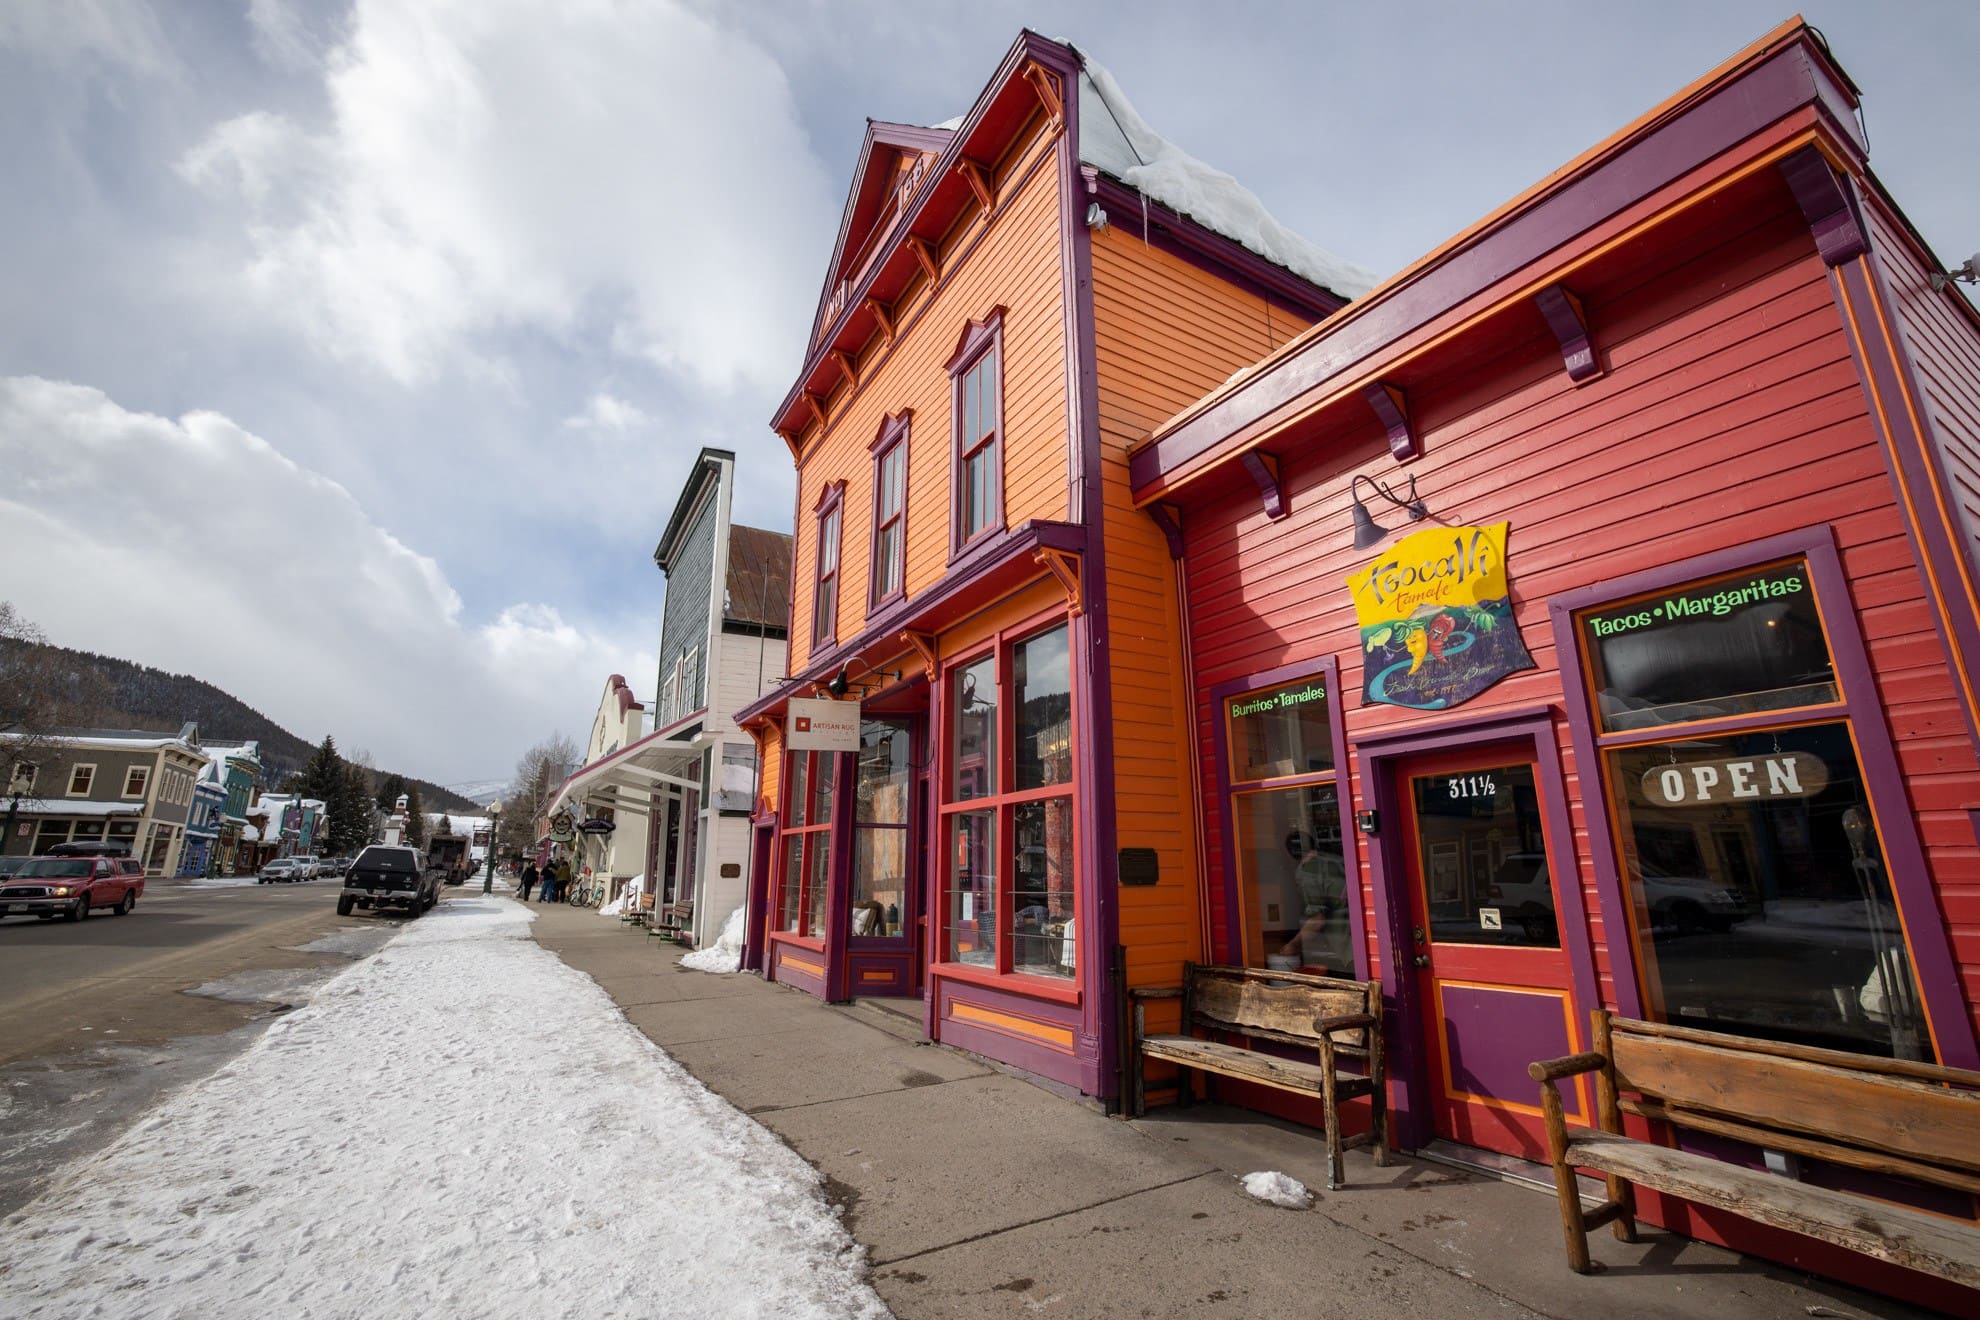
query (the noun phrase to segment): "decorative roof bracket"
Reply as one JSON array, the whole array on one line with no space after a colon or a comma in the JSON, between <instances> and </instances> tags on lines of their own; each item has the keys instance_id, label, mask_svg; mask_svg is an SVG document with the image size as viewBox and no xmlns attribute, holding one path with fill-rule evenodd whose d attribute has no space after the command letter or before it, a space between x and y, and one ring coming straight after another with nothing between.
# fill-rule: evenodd
<instances>
[{"instance_id":1,"label":"decorative roof bracket","mask_svg":"<svg viewBox=\"0 0 1980 1320\"><path fill-rule=\"evenodd\" d=\"M1781 160L1778 165L1808 224L1822 258L1829 267L1836 267L1868 252L1868 242L1851 184L1837 174L1824 156L1815 147L1806 147Z\"/></svg>"},{"instance_id":2,"label":"decorative roof bracket","mask_svg":"<svg viewBox=\"0 0 1980 1320\"><path fill-rule=\"evenodd\" d=\"M892 309L885 303L876 298L868 297L863 305L875 319L889 343L895 338L895 324Z\"/></svg>"},{"instance_id":3,"label":"decorative roof bracket","mask_svg":"<svg viewBox=\"0 0 1980 1320\"><path fill-rule=\"evenodd\" d=\"M1585 310L1579 298L1563 286L1555 283L1535 295L1533 300L1557 338L1562 354L1564 367L1572 382L1579 384L1601 377L1605 372L1597 357L1588 326Z\"/></svg>"},{"instance_id":4,"label":"decorative roof bracket","mask_svg":"<svg viewBox=\"0 0 1980 1320\"><path fill-rule=\"evenodd\" d=\"M1179 506L1165 502L1157 501L1147 506L1145 511L1164 534L1171 560L1180 560L1185 552L1181 522L1182 512Z\"/></svg>"},{"instance_id":5,"label":"decorative roof bracket","mask_svg":"<svg viewBox=\"0 0 1980 1320\"><path fill-rule=\"evenodd\" d=\"M1063 105L1057 78L1041 64L1034 60L1027 63L1022 72L1025 79L1029 82L1050 120L1055 131L1064 123Z\"/></svg>"},{"instance_id":6,"label":"decorative roof bracket","mask_svg":"<svg viewBox=\"0 0 1980 1320\"><path fill-rule=\"evenodd\" d=\"M1066 593L1069 617L1079 617L1083 614L1080 556L1075 552L1049 547L1042 547L1034 551L1033 558L1052 573Z\"/></svg>"},{"instance_id":7,"label":"decorative roof bracket","mask_svg":"<svg viewBox=\"0 0 1980 1320\"><path fill-rule=\"evenodd\" d=\"M1422 452L1421 445L1409 422L1406 395L1400 387L1377 381L1363 389L1363 398L1385 428L1392 455L1399 463L1419 457Z\"/></svg>"},{"instance_id":8,"label":"decorative roof bracket","mask_svg":"<svg viewBox=\"0 0 1980 1320\"><path fill-rule=\"evenodd\" d=\"M986 215L994 210L996 199L995 187L984 167L975 161L962 157L957 160L957 170L970 186L979 204Z\"/></svg>"},{"instance_id":9,"label":"decorative roof bracket","mask_svg":"<svg viewBox=\"0 0 1980 1320\"><path fill-rule=\"evenodd\" d=\"M939 256L927 240L918 235L908 234L905 239L906 244L915 256L923 271L931 283L938 281L941 273Z\"/></svg>"},{"instance_id":10,"label":"decorative roof bracket","mask_svg":"<svg viewBox=\"0 0 1980 1320\"><path fill-rule=\"evenodd\" d=\"M939 656L935 634L904 629L899 635L899 640L913 648L921 660L925 676L931 683L936 680L939 670Z\"/></svg>"},{"instance_id":11,"label":"decorative roof bracket","mask_svg":"<svg viewBox=\"0 0 1980 1320\"><path fill-rule=\"evenodd\" d=\"M835 348L830 350L829 357L839 368L848 385L857 386L858 378L856 366L850 357L845 351Z\"/></svg>"},{"instance_id":12,"label":"decorative roof bracket","mask_svg":"<svg viewBox=\"0 0 1980 1320\"><path fill-rule=\"evenodd\" d=\"M1270 520L1286 518L1290 509L1280 476L1278 459L1273 455L1255 450L1244 453L1241 462L1258 486L1264 511Z\"/></svg>"}]
</instances>

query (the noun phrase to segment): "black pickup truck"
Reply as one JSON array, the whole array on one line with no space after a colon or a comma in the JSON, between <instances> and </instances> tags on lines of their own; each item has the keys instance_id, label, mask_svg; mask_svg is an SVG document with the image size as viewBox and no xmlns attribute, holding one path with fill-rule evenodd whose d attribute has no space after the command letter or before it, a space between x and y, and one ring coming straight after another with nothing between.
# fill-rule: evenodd
<instances>
[{"instance_id":1,"label":"black pickup truck","mask_svg":"<svg viewBox=\"0 0 1980 1320\"><path fill-rule=\"evenodd\" d=\"M398 909L415 918L437 903L444 872L429 867L415 848L375 844L364 849L346 871L337 909L340 916L350 916L354 909Z\"/></svg>"}]
</instances>

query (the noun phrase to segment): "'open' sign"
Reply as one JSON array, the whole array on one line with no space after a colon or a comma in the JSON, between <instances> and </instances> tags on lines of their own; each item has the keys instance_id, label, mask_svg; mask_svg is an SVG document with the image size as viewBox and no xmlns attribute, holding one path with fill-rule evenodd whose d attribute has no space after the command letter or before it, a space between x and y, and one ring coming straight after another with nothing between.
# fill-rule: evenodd
<instances>
[{"instance_id":1,"label":"'open' sign","mask_svg":"<svg viewBox=\"0 0 1980 1320\"><path fill-rule=\"evenodd\" d=\"M1717 805L1740 801L1811 798L1825 789L1828 783L1827 765L1816 755L1795 751L1685 762L1651 767L1640 780L1643 796L1652 804L1675 807Z\"/></svg>"}]
</instances>

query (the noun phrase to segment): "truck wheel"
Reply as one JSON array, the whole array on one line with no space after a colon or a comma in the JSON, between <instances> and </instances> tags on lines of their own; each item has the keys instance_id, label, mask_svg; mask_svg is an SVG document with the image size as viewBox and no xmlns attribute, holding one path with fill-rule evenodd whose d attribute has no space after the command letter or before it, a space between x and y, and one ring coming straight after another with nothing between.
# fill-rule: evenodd
<instances>
[{"instance_id":1,"label":"truck wheel","mask_svg":"<svg viewBox=\"0 0 1980 1320\"><path fill-rule=\"evenodd\" d=\"M135 891L127 889L114 910L117 915L122 916L129 915L134 909L137 897Z\"/></svg>"},{"instance_id":2,"label":"truck wheel","mask_svg":"<svg viewBox=\"0 0 1980 1320\"><path fill-rule=\"evenodd\" d=\"M85 894L80 896L75 905L69 909L65 916L65 920L72 922L77 922L88 916L90 907L89 895Z\"/></svg>"},{"instance_id":3,"label":"truck wheel","mask_svg":"<svg viewBox=\"0 0 1980 1320\"><path fill-rule=\"evenodd\" d=\"M407 906L405 910L405 914L408 920L413 920L418 918L423 912L423 908L416 898L412 903Z\"/></svg>"},{"instance_id":4,"label":"truck wheel","mask_svg":"<svg viewBox=\"0 0 1980 1320\"><path fill-rule=\"evenodd\" d=\"M338 916L347 917L351 915L353 910L353 902L351 898L344 896L340 896L337 905Z\"/></svg>"}]
</instances>

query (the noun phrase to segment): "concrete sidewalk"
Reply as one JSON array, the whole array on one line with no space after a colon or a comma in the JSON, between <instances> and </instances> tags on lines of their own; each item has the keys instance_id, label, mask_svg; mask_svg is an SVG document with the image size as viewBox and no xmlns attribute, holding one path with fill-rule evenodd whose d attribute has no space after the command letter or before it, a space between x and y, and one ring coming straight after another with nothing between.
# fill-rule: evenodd
<instances>
[{"instance_id":1,"label":"concrete sidewalk","mask_svg":"<svg viewBox=\"0 0 1980 1320\"><path fill-rule=\"evenodd\" d=\"M1636 1246L1590 1235L1605 1272L1584 1278L1566 1269L1553 1194L1401 1155L1386 1169L1350 1151L1346 1189L1321 1193L1312 1211L1287 1211L1248 1198L1236 1180L1248 1171L1279 1170L1324 1190L1324 1147L1311 1131L1215 1104L1124 1123L1076 1105L963 1052L920 1042L919 1002L833 1006L750 975L714 976L678 967L679 949L592 912L538 906L537 940L604 987L633 1023L713 1090L770 1128L823 1173L854 1237L869 1249L874 1286L900 1317L1060 1314L1069 1317L1439 1316L1836 1317L1916 1315L1904 1306L1650 1229Z\"/></svg>"}]
</instances>

